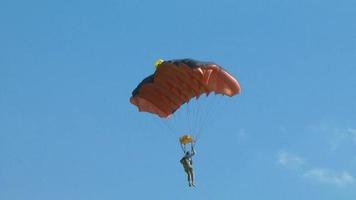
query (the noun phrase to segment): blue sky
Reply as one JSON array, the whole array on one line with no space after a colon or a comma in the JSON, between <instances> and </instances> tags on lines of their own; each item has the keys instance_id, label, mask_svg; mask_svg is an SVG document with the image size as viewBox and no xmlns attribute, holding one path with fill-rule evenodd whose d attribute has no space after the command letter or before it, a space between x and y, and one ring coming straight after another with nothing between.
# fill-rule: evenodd
<instances>
[{"instance_id":1,"label":"blue sky","mask_svg":"<svg viewBox=\"0 0 356 200\"><path fill-rule=\"evenodd\" d=\"M324 0L277 0L269 1L261 0L239 1L228 0L210 1L176 1L102 0L40 1L0 0L0 199L13 200L52 200L141 199L178 199L315 200L356 199L356 91L356 2L351 0L338 1ZM224 101L218 116L201 134L195 158L197 188L187 188L185 173L179 163L181 154L176 137L171 135L158 119L146 113L140 113L128 101L132 91L140 80L154 71L153 63L157 58L171 59L187 57L217 62L238 78L242 86L242 95Z\"/></svg>"}]
</instances>

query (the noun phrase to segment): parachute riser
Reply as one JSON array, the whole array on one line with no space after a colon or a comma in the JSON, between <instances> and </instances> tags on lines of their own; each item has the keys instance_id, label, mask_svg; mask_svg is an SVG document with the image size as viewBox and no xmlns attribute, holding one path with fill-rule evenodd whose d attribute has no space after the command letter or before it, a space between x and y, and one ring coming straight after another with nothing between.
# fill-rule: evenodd
<instances>
[{"instance_id":1,"label":"parachute riser","mask_svg":"<svg viewBox=\"0 0 356 200\"><path fill-rule=\"evenodd\" d=\"M184 154L185 153L190 149L193 149L195 147L195 143L190 143L186 144L180 144L180 145Z\"/></svg>"}]
</instances>

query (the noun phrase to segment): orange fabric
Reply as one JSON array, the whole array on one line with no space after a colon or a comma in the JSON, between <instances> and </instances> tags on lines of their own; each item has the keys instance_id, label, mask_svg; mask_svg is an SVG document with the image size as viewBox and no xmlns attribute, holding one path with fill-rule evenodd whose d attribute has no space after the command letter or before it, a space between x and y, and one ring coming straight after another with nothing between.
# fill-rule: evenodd
<instances>
[{"instance_id":1,"label":"orange fabric","mask_svg":"<svg viewBox=\"0 0 356 200\"><path fill-rule=\"evenodd\" d=\"M194 68L189 67L182 63L178 66L170 63L163 63L157 68L153 83L150 83L143 85L138 94L130 98L130 102L138 107L140 111L150 112L158 115L161 117L167 118L168 117L183 104L187 102L194 97L199 97L201 94L206 93L215 92L216 94L220 94L230 96L240 93L240 86L238 82L234 77L217 65L212 65Z\"/></svg>"}]
</instances>

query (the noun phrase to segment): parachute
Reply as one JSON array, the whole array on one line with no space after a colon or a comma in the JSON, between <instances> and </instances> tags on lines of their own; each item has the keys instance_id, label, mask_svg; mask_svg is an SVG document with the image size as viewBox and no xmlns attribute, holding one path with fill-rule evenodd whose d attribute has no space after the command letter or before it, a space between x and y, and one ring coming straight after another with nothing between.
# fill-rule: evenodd
<instances>
[{"instance_id":1,"label":"parachute","mask_svg":"<svg viewBox=\"0 0 356 200\"><path fill-rule=\"evenodd\" d=\"M240 93L241 90L239 82L228 72L216 63L210 62L200 61L192 59L183 59L169 60L165 61L160 58L156 63L156 69L154 73L141 81L133 91L130 101L133 105L137 106L138 110L142 112L148 112L156 115L162 118L170 118L183 104L187 103L193 98L199 99L202 94L206 94L207 96L211 93L225 95L230 97ZM180 138L180 142L184 145L193 141L193 137L189 135L185 135Z\"/></svg>"}]
</instances>

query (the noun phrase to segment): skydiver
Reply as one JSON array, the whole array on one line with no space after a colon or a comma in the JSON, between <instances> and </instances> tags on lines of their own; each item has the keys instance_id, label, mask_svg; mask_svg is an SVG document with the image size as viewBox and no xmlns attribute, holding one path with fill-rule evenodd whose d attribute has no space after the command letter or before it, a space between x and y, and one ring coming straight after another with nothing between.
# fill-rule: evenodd
<instances>
[{"instance_id":1,"label":"skydiver","mask_svg":"<svg viewBox=\"0 0 356 200\"><path fill-rule=\"evenodd\" d=\"M194 145L194 141L191 146L191 153L188 149L188 151L184 151L185 153L185 155L181 158L180 163L182 164L185 171L186 172L189 186L190 188L191 186L195 187L194 182L194 175L193 166L192 156L196 155L195 154Z\"/></svg>"}]
</instances>

